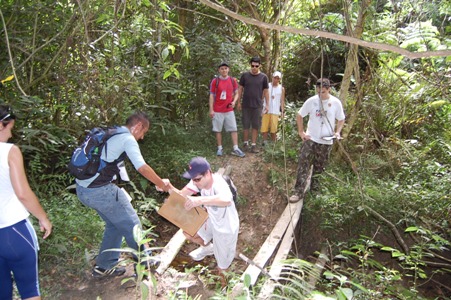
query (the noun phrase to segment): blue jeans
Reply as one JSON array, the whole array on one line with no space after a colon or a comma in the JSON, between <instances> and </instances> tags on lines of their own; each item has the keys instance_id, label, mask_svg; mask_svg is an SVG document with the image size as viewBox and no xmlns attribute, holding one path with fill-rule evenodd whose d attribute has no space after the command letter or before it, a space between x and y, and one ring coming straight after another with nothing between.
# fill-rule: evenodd
<instances>
[{"instance_id":1,"label":"blue jeans","mask_svg":"<svg viewBox=\"0 0 451 300\"><path fill-rule=\"evenodd\" d=\"M101 187L93 188L86 188L77 184L76 191L81 202L85 205L96 210L99 215L105 222L105 229L102 241L96 261L96 265L105 269L109 269L113 267L117 264L120 254L118 251L103 251L109 249L116 249L121 248L122 238L124 237L128 246L136 250L139 248L134 238L133 233L134 226L138 224L141 229L141 224L136 212L120 188L113 184L109 184Z\"/></svg>"}]
</instances>

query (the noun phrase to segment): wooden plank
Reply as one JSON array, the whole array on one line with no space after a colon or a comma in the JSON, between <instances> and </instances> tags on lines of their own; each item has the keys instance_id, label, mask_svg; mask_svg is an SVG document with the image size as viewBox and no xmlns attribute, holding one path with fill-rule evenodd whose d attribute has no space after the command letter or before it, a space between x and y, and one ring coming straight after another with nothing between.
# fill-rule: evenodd
<instances>
[{"instance_id":1,"label":"wooden plank","mask_svg":"<svg viewBox=\"0 0 451 300\"><path fill-rule=\"evenodd\" d=\"M302 206L302 201L295 203L289 203L271 232L258 252L253 260L253 262L263 269L269 259L273 254L280 241L283 237L286 230L287 230L288 224L291 224L292 217L294 219L296 212L299 216ZM261 272L259 268L253 265L249 265L243 274L240 280L244 280L245 275L248 274L251 279L251 285L255 285L256 282Z\"/></svg>"},{"instance_id":2,"label":"wooden plank","mask_svg":"<svg viewBox=\"0 0 451 300\"><path fill-rule=\"evenodd\" d=\"M186 239L181 228L177 232L163 249L160 254L160 263L156 271L159 275L160 274L164 273L180 250L184 243Z\"/></svg>"},{"instance_id":3,"label":"wooden plank","mask_svg":"<svg viewBox=\"0 0 451 300\"><path fill-rule=\"evenodd\" d=\"M325 265L328 260L327 254L327 250L325 246L323 246L316 262L312 271L309 276L308 283L309 283L308 287L310 288L310 292L314 290L318 280L320 279L323 270Z\"/></svg>"},{"instance_id":4,"label":"wooden plank","mask_svg":"<svg viewBox=\"0 0 451 300\"><path fill-rule=\"evenodd\" d=\"M163 274L172 262L182 247L186 240L186 239L181 228L177 232L163 249L160 254L160 263L156 271L159 274ZM231 171L231 166L226 168L220 168L217 173L224 174L228 175Z\"/></svg>"},{"instance_id":5,"label":"wooden plank","mask_svg":"<svg viewBox=\"0 0 451 300\"><path fill-rule=\"evenodd\" d=\"M274 258L273 263L269 272L270 278L267 279L261 289L257 299L269 299L274 290L276 283L272 278L279 279L283 264L281 262L287 258L291 248L294 237L294 231L300 218L300 214L303 206L303 200L300 200L297 204L295 213L288 226L281 243L278 251Z\"/></svg>"}]
</instances>

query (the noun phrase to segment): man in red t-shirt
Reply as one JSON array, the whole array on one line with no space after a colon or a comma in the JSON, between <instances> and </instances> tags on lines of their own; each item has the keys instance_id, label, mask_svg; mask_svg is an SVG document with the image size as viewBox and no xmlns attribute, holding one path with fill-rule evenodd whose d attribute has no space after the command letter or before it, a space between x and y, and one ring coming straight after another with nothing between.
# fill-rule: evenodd
<instances>
[{"instance_id":1,"label":"man in red t-shirt","mask_svg":"<svg viewBox=\"0 0 451 300\"><path fill-rule=\"evenodd\" d=\"M238 98L238 85L235 78L228 75L229 71L229 67L227 63L223 62L218 66L219 76L212 79L210 86L210 95L209 99L210 115L212 119L213 130L216 134L217 144L217 156L223 156L222 137L223 126L226 132L230 132L232 137L233 147L231 154L240 157L244 157L245 155L238 146L238 140L236 118L235 119L234 108Z\"/></svg>"}]
</instances>

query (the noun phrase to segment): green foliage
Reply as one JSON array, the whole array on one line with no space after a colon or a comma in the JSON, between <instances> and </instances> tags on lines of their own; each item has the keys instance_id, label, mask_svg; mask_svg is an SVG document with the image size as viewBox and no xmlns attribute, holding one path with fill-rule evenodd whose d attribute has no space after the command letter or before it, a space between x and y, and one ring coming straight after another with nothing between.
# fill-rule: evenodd
<instances>
[{"instance_id":1,"label":"green foliage","mask_svg":"<svg viewBox=\"0 0 451 300\"><path fill-rule=\"evenodd\" d=\"M232 63L231 74L236 77L248 67L249 56L259 53L269 60L279 59L288 101L285 119L281 123L284 140L265 150L265 159L280 165L296 166L299 141L294 117L301 104L311 93L311 82L322 73L338 84L344 71L347 44L332 40L281 32L282 40L272 39L272 50L281 47L281 56L264 52L260 30L229 18L198 3L177 3L170 1L131 1L112 3L94 0L86 2L2 1L1 13L3 17L0 34L4 42L0 43L0 80L16 73L15 80L4 82L0 88L0 101L11 103L18 117L11 141L18 144L23 151L28 178L56 227L52 236L41 244L41 257L45 275L62 265L72 273L79 273L94 255L102 230L102 223L94 211L81 205L75 196L64 190L73 180L66 171L66 165L74 147L87 129L100 125L121 124L132 111L143 110L153 114L153 126L141 146L145 158L158 173L180 187L186 182L180 176L193 156L213 156L215 142L208 113L208 86L221 60ZM425 276L429 276L423 263L431 251L441 251L448 246L451 199L449 195L451 152L450 57L434 57L422 59L408 59L388 51L380 52L364 48L359 51L359 67L363 78L359 86L352 86L349 104L356 105L357 89L362 91L362 105L356 109L356 119L348 139L341 143L357 168L352 170L342 155L336 152L326 173L320 178L323 188L319 195L309 194L305 203L305 216L319 221L324 234L339 248L343 239L353 239L346 250L358 266L354 273L348 270L346 276L366 283L375 282L370 295L378 298L383 288L390 297L411 298L418 296L414 286ZM399 1L373 2L362 39L403 47L412 51L451 50L449 16L451 9L449 1ZM260 1L251 6L244 2L225 1L225 7L240 8L239 13L268 22L341 34L346 30L342 2L324 2L298 1L283 7L273 1ZM411 242L409 255L392 246L390 252L403 257L403 274L389 268L380 268L375 245L370 238L354 239L359 236L372 236L379 225L386 236L390 231L365 210L365 205L379 212L398 228L418 228L418 239ZM131 168L132 184L125 187L132 196L145 227L152 228L146 217L162 199L163 195ZM341 275L331 276L329 294L346 298L360 290L350 283L340 281ZM284 192L284 168L278 167L270 172L270 182ZM408 274L414 281L412 291L400 288L397 281ZM354 23L359 5L353 1L349 22ZM324 296L312 293L312 299ZM282 12L279 19L275 19L280 8Z\"/></svg>"},{"instance_id":2,"label":"green foliage","mask_svg":"<svg viewBox=\"0 0 451 300\"><path fill-rule=\"evenodd\" d=\"M41 202L51 221L54 229L51 236L40 244L41 249L40 256L42 260L40 266L45 270L43 274L47 274L51 268L62 268L65 270L57 270L57 273L61 272L79 275L89 265L89 261L95 254L88 254L96 251L93 248L93 242L101 240L103 222L98 216L95 211L82 205L77 196L71 193L64 192L57 195L46 197L41 197ZM86 262L82 254L86 252ZM44 275L43 281L47 280Z\"/></svg>"},{"instance_id":3,"label":"green foliage","mask_svg":"<svg viewBox=\"0 0 451 300\"><path fill-rule=\"evenodd\" d=\"M116 251L128 253L135 257L137 261L133 260L132 262L135 263L135 267L136 277L132 277L126 278L121 281L121 285L129 281L134 281L136 289L140 291L141 299L148 299L150 290L148 285L145 280L149 282L153 286L153 290L156 290L157 283L154 275L152 274L151 269L154 268L156 259L155 257L149 254L148 250L154 250L157 248L149 248L143 251L141 250L148 247L146 246L153 242L153 239L147 236L152 232L153 228L150 228L146 230L142 230L137 224L133 229L134 238L138 245L138 250L130 248L116 249L104 250L107 251Z\"/></svg>"}]
</instances>

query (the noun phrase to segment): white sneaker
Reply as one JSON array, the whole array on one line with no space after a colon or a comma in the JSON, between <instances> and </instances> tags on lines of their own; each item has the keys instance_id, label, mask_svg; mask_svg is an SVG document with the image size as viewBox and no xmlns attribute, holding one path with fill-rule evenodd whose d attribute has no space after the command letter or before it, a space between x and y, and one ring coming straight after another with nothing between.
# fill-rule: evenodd
<instances>
[{"instance_id":1,"label":"white sneaker","mask_svg":"<svg viewBox=\"0 0 451 300\"><path fill-rule=\"evenodd\" d=\"M203 260L206 256L213 255L214 253L213 248L213 244L211 243L208 244L210 245L204 246L206 247L202 246L193 251L189 253L189 256L195 261L199 261Z\"/></svg>"}]
</instances>

